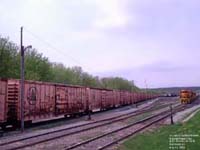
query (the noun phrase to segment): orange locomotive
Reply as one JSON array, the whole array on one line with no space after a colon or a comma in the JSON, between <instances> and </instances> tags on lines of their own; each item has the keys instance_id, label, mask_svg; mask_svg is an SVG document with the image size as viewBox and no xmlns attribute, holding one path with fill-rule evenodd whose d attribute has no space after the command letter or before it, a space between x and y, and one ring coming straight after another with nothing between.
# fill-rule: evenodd
<instances>
[{"instance_id":1,"label":"orange locomotive","mask_svg":"<svg viewBox=\"0 0 200 150\"><path fill-rule=\"evenodd\" d=\"M180 93L180 99L181 103L185 103L186 104L191 103L195 100L197 96L196 93L192 92L194 91L188 90L181 90Z\"/></svg>"}]
</instances>

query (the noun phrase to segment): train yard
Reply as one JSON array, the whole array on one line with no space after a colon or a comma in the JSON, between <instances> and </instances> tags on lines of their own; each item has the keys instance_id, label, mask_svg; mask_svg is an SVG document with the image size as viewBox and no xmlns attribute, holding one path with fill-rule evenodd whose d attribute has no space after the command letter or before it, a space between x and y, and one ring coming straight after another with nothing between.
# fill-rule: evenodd
<instances>
[{"instance_id":1,"label":"train yard","mask_svg":"<svg viewBox=\"0 0 200 150\"><path fill-rule=\"evenodd\" d=\"M0 37L0 150L200 150L200 89L198 56L200 55L198 38L200 30L199 25L200 1L195 0L189 1L174 0L145 2L137 0L131 1L107 0L63 1L37 1L32 0L26 1L22 0L18 1L5 0L0 4L1 20L0 26L2 30Z\"/></svg>"},{"instance_id":2,"label":"train yard","mask_svg":"<svg viewBox=\"0 0 200 150\"><path fill-rule=\"evenodd\" d=\"M200 103L196 101L197 95L189 91L182 91L180 97L160 97L159 94L155 94L142 92L132 92L116 90L95 88L89 87L66 85L54 83L39 82L31 81L25 81L25 100L24 115L25 123L29 122L31 125L22 133L16 130L11 132L3 131L4 136L0 138L0 150L33 149L41 150L45 149L82 150L91 150L114 149L116 145L125 139L147 129L151 126L166 122L167 119L173 125L173 115L186 110ZM20 98L19 94L20 90L20 81L11 79L13 80L0 80L1 87L0 91L1 97L1 104L2 111L0 115L0 123L2 130L9 126L13 128L18 126L21 120L20 102ZM42 119L47 120L44 123L39 120ZM53 120L57 117L62 119ZM38 121L40 122L34 124L33 122Z\"/></svg>"},{"instance_id":3,"label":"train yard","mask_svg":"<svg viewBox=\"0 0 200 150\"><path fill-rule=\"evenodd\" d=\"M159 100L153 102L147 105L143 104L143 107L139 108L135 111L125 113L111 116L106 118L102 116L95 120L92 120L86 123L69 127L59 129L51 130L47 132L38 134L31 133L13 137L7 137L3 138L0 142L0 148L5 150L18 149L79 149L104 149L108 148L108 149L120 141L143 130L153 124L170 117L171 113L169 108L169 104L173 104L173 114L184 109L190 106L181 105L177 100L177 98L172 98L167 101L167 99L162 100L160 97Z\"/></svg>"}]
</instances>

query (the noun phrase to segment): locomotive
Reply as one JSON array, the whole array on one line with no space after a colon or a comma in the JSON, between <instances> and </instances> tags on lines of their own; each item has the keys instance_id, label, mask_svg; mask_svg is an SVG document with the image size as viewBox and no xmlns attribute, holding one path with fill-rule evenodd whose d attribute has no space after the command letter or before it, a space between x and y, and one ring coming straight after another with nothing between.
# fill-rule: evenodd
<instances>
[{"instance_id":1,"label":"locomotive","mask_svg":"<svg viewBox=\"0 0 200 150\"><path fill-rule=\"evenodd\" d=\"M188 104L193 102L197 97L196 93L190 90L181 90L180 93L180 99L181 103L183 103Z\"/></svg>"},{"instance_id":2,"label":"locomotive","mask_svg":"<svg viewBox=\"0 0 200 150\"><path fill-rule=\"evenodd\" d=\"M69 116L73 116L79 114L83 114L89 111L90 112L101 111L113 108L136 103L149 99L158 97L158 95L154 94L139 92L138 93L125 91L87 87L75 85L69 85L57 83L53 83L37 81L30 81L26 80L24 84L24 119L25 123L31 123L38 120L47 119L51 120L53 117L62 116L68 117ZM21 120L20 115L21 111L20 106L20 80L16 79L0 79L0 125L3 129L8 125L19 126L20 120Z\"/></svg>"}]
</instances>

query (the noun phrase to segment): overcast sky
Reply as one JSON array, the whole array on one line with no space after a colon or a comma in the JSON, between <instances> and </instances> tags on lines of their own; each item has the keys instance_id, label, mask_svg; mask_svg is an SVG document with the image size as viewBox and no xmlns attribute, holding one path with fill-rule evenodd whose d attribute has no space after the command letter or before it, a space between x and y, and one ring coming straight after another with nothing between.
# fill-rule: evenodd
<instances>
[{"instance_id":1,"label":"overcast sky","mask_svg":"<svg viewBox=\"0 0 200 150\"><path fill-rule=\"evenodd\" d=\"M66 66L81 66L86 71L94 75L102 76L120 76L132 80L140 87L145 87L145 79L149 87L186 86L200 86L200 22L200 0L14 0L0 0L0 35L4 37L8 37L14 42L19 43L19 36L20 26L24 26L24 45L31 45L50 59L50 61L63 63Z\"/></svg>"}]
</instances>

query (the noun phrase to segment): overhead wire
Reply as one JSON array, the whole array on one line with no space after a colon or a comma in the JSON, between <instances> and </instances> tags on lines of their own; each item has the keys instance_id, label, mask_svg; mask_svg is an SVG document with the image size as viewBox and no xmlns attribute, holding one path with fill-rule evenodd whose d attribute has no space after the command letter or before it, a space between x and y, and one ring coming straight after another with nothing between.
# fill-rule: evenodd
<instances>
[{"instance_id":1,"label":"overhead wire","mask_svg":"<svg viewBox=\"0 0 200 150\"><path fill-rule=\"evenodd\" d=\"M56 50L56 52L59 51L60 52L59 55L61 53L65 56L69 58L80 65L81 65L86 68L90 70L94 70L86 66L78 60L73 57L70 55L65 53L59 49L57 48L49 42L40 37L25 27L24 26L24 31L25 31L31 35L36 39L40 41L41 42L42 42L47 45L47 46L53 50Z\"/></svg>"}]
</instances>

